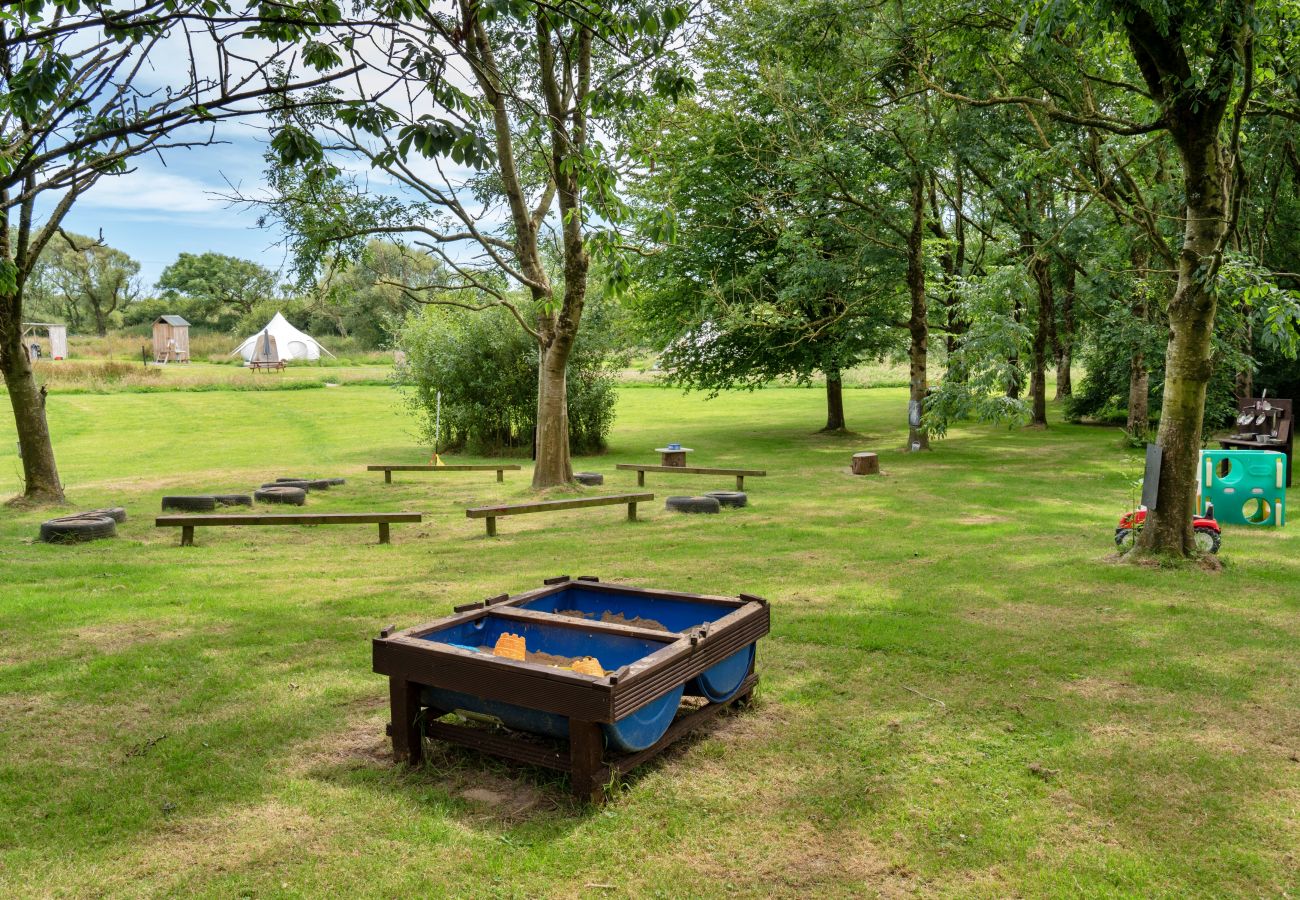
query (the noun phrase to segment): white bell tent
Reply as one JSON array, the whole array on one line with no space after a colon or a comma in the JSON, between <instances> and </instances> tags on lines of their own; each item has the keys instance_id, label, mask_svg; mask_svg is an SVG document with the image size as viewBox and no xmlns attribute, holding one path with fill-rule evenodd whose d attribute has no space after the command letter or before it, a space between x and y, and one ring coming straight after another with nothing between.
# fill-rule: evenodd
<instances>
[{"instance_id":1,"label":"white bell tent","mask_svg":"<svg viewBox=\"0 0 1300 900\"><path fill-rule=\"evenodd\" d=\"M229 355L241 355L245 362L278 362L282 360L318 360L322 353L334 356L312 337L294 327L278 312L262 330L247 339Z\"/></svg>"}]
</instances>

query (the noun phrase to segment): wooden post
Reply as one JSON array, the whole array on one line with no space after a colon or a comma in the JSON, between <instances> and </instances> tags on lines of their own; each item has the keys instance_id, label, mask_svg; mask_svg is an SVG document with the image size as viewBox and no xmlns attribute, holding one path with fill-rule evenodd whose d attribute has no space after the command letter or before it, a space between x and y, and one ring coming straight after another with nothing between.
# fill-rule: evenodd
<instances>
[{"instance_id":1,"label":"wooden post","mask_svg":"<svg viewBox=\"0 0 1300 900\"><path fill-rule=\"evenodd\" d=\"M390 702L393 751L397 761L417 765L422 759L422 736L418 721L420 712L419 695L420 686L397 676L390 676Z\"/></svg>"},{"instance_id":2,"label":"wooden post","mask_svg":"<svg viewBox=\"0 0 1300 900\"><path fill-rule=\"evenodd\" d=\"M378 524L379 532L379 544L390 544L390 528L389 523L383 522Z\"/></svg>"},{"instance_id":3,"label":"wooden post","mask_svg":"<svg viewBox=\"0 0 1300 900\"><path fill-rule=\"evenodd\" d=\"M628 505L628 513L627 515L628 521L636 521L636 512L637 502L630 502Z\"/></svg>"},{"instance_id":4,"label":"wooden post","mask_svg":"<svg viewBox=\"0 0 1300 900\"><path fill-rule=\"evenodd\" d=\"M496 480L499 482L503 482L504 478L503 475L504 469L496 469Z\"/></svg>"},{"instance_id":5,"label":"wooden post","mask_svg":"<svg viewBox=\"0 0 1300 900\"><path fill-rule=\"evenodd\" d=\"M638 486L643 487L645 486L645 474L646 474L644 470L637 470L637 482Z\"/></svg>"},{"instance_id":6,"label":"wooden post","mask_svg":"<svg viewBox=\"0 0 1300 900\"><path fill-rule=\"evenodd\" d=\"M384 471L385 483L392 483L392 470L386 469Z\"/></svg>"},{"instance_id":7,"label":"wooden post","mask_svg":"<svg viewBox=\"0 0 1300 900\"><path fill-rule=\"evenodd\" d=\"M744 475L736 475L736 491L744 491Z\"/></svg>"},{"instance_id":8,"label":"wooden post","mask_svg":"<svg viewBox=\"0 0 1300 900\"><path fill-rule=\"evenodd\" d=\"M583 802L599 803L603 798L604 790L603 777L603 734L599 724L569 719L570 766L571 793Z\"/></svg>"},{"instance_id":9,"label":"wooden post","mask_svg":"<svg viewBox=\"0 0 1300 900\"><path fill-rule=\"evenodd\" d=\"M182 526L181 541L181 546L193 546L194 530L194 526L188 525Z\"/></svg>"},{"instance_id":10,"label":"wooden post","mask_svg":"<svg viewBox=\"0 0 1300 900\"><path fill-rule=\"evenodd\" d=\"M496 517L488 517L484 520L486 521L487 536L492 537L496 536Z\"/></svg>"}]
</instances>

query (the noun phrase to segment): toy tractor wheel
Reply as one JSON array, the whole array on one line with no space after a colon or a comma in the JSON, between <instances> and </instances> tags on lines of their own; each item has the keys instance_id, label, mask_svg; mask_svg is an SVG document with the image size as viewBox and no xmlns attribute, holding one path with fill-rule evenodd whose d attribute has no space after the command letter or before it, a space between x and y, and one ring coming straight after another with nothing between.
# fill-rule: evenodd
<instances>
[{"instance_id":1,"label":"toy tractor wheel","mask_svg":"<svg viewBox=\"0 0 1300 900\"><path fill-rule=\"evenodd\" d=\"M1203 553L1218 554L1221 544L1221 533L1207 527L1199 527L1194 529L1194 541L1198 550Z\"/></svg>"},{"instance_id":2,"label":"toy tractor wheel","mask_svg":"<svg viewBox=\"0 0 1300 900\"><path fill-rule=\"evenodd\" d=\"M1116 531L1115 538L1115 542L1118 548L1123 552L1127 552L1132 549L1135 543L1136 535L1132 529L1122 528Z\"/></svg>"}]
</instances>

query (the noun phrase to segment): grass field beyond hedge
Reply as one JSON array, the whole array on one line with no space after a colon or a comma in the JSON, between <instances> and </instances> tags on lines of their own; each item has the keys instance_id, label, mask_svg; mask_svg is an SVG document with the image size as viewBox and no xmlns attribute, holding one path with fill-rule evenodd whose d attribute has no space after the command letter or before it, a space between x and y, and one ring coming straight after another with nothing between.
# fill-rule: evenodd
<instances>
[{"instance_id":1,"label":"grass field beyond hedge","mask_svg":"<svg viewBox=\"0 0 1300 900\"><path fill-rule=\"evenodd\" d=\"M760 467L747 509L689 518L662 510L663 495L731 487L729 479L649 476L657 501L633 524L616 508L504 519L493 541L463 507L528 496L528 472L401 475L388 486L365 463L426 460L391 389L349 385L313 391L50 395L50 416L63 477L78 508L125 504L131 516L117 540L67 548L31 542L46 512L0 509L0 896L368 896L599 897L948 895L953 896L1294 896L1300 889L1300 545L1294 530L1227 530L1223 572L1137 568L1108 562L1113 527L1140 467L1111 430L1060 425L1044 431L960 428L928 455L902 455L905 390L846 390L851 436L813 435L824 412L819 391L783 388L705 400L654 387L623 388L610 453L578 464L606 474L606 491L636 484L613 463L655 460L651 449L673 439L696 449L693 463ZM493 593L521 591L561 572L641 585L771 598L774 631L759 647L759 701L632 775L603 810L571 805L561 777L438 747L417 771L393 767L385 739L386 683L370 671L370 640L384 624L412 625ZM348 485L309 498L312 510L421 510L425 524L393 527L393 545L377 546L373 528L200 529L194 549L151 524L163 493L231 491L298 474L348 477ZM0 494L19 489L12 422L0 416ZM882 477L851 477L849 454L867 448L882 452Z\"/></svg>"}]
</instances>

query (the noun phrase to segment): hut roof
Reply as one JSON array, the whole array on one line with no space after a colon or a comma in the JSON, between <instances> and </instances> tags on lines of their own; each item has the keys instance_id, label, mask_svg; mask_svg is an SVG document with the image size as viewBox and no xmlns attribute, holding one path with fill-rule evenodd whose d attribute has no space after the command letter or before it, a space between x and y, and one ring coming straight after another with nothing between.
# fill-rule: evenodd
<instances>
[{"instance_id":1,"label":"hut roof","mask_svg":"<svg viewBox=\"0 0 1300 900\"><path fill-rule=\"evenodd\" d=\"M190 324L183 317L176 315L161 315L154 323L163 322L169 325L176 326L189 326Z\"/></svg>"}]
</instances>

